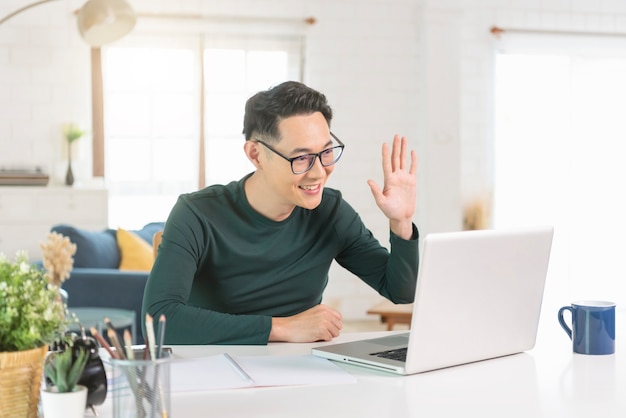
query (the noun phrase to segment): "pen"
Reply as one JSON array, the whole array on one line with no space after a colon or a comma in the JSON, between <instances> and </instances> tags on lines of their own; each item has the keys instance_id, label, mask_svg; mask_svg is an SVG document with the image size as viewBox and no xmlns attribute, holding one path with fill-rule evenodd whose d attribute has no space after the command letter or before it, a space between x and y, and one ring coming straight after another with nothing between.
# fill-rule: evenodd
<instances>
[{"instance_id":1,"label":"pen","mask_svg":"<svg viewBox=\"0 0 626 418\"><path fill-rule=\"evenodd\" d=\"M242 368L238 362L227 353L223 353L225 357L229 362L242 377L252 384L256 384L255 383L251 376Z\"/></svg>"}]
</instances>

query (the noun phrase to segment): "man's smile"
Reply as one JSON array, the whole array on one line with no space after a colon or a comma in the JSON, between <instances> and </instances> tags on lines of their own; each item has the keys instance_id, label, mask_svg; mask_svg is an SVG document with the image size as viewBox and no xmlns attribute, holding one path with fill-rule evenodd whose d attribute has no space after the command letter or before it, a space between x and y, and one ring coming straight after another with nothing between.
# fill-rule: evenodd
<instances>
[{"instance_id":1,"label":"man's smile","mask_svg":"<svg viewBox=\"0 0 626 418\"><path fill-rule=\"evenodd\" d=\"M300 185L299 188L304 190L308 192L316 192L320 190L321 189L321 185L320 184L317 184L313 185Z\"/></svg>"}]
</instances>

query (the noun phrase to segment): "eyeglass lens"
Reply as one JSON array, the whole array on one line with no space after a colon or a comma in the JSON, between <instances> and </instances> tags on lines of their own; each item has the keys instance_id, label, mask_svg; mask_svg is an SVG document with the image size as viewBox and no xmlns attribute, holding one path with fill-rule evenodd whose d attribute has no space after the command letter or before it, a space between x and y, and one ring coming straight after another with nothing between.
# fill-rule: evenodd
<instances>
[{"instance_id":1,"label":"eyeglass lens","mask_svg":"<svg viewBox=\"0 0 626 418\"><path fill-rule=\"evenodd\" d=\"M306 172L315 164L315 159L319 156L321 162L323 166L328 166L332 165L337 162L340 157L342 153L342 147L338 146L326 150L318 154L309 154L303 155L292 160L292 169L295 174Z\"/></svg>"}]
</instances>

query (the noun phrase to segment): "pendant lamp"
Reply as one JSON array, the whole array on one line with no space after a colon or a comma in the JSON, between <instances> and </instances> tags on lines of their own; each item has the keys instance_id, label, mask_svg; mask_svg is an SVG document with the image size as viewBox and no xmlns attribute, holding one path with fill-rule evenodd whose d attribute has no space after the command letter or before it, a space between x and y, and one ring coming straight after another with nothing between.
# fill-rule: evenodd
<instances>
[{"instance_id":1,"label":"pendant lamp","mask_svg":"<svg viewBox=\"0 0 626 418\"><path fill-rule=\"evenodd\" d=\"M77 14L77 21L79 32L85 41L94 48L120 39L127 34L134 28L136 21L136 17L135 13L128 3L124 0L88 0L79 10Z\"/></svg>"},{"instance_id":2,"label":"pendant lamp","mask_svg":"<svg viewBox=\"0 0 626 418\"><path fill-rule=\"evenodd\" d=\"M136 21L136 14L130 6L125 0L88 0L77 12L77 22L80 35L87 43L93 47L98 47L111 42L118 40L127 34L134 28ZM0 18L0 25L17 15L31 8L58 0L40 0L22 7L4 17Z\"/></svg>"}]
</instances>

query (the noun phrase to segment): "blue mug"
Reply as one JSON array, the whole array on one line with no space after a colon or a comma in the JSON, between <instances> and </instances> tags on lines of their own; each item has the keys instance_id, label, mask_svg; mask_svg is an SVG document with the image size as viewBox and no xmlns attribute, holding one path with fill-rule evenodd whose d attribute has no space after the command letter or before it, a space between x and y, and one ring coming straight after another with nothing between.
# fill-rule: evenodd
<instances>
[{"instance_id":1,"label":"blue mug","mask_svg":"<svg viewBox=\"0 0 626 418\"><path fill-rule=\"evenodd\" d=\"M574 301L571 306L565 306L561 308L558 313L558 319L561 326L569 336L573 343L573 352L581 354L587 354L598 355L613 354L615 351L615 303L600 301ZM563 315L566 310L571 312L572 326L571 328L566 324Z\"/></svg>"}]
</instances>

